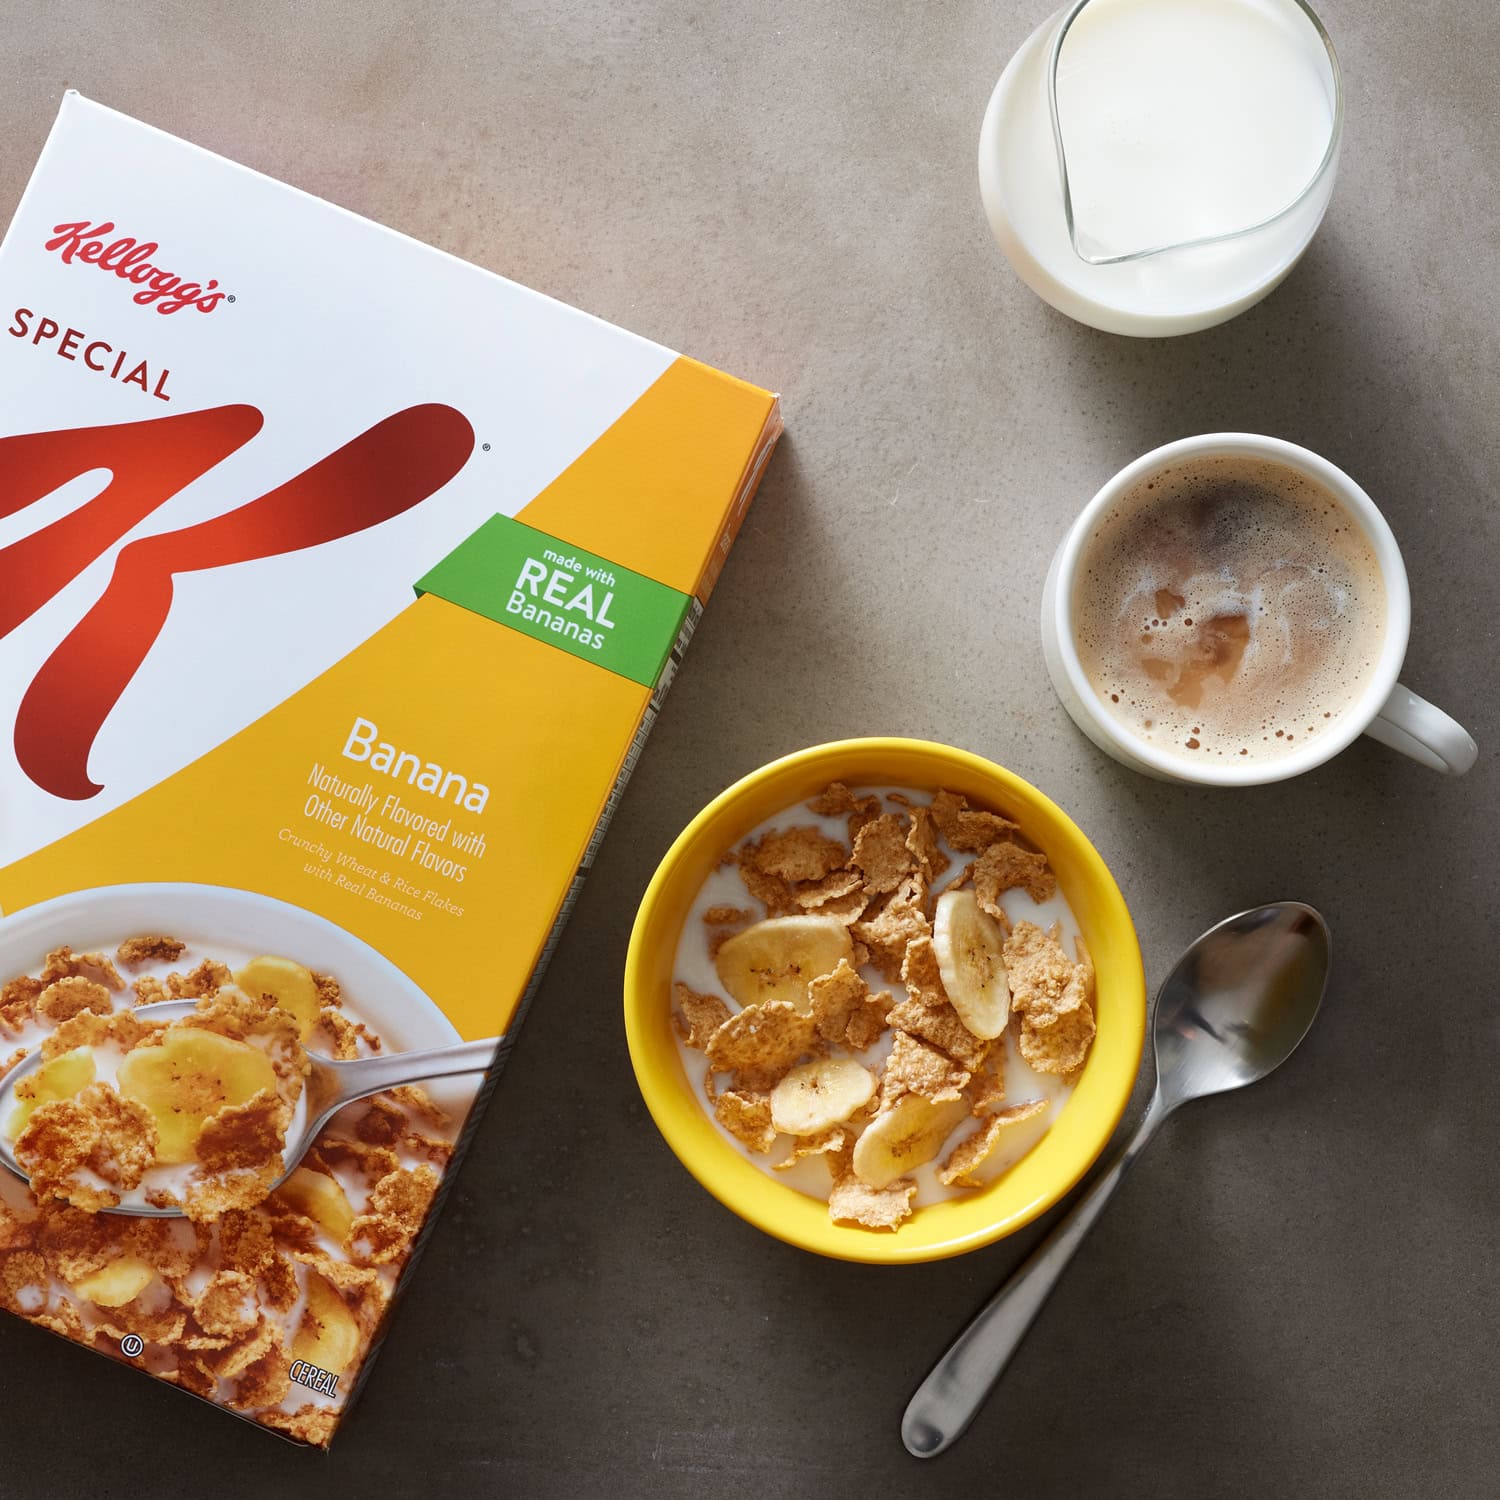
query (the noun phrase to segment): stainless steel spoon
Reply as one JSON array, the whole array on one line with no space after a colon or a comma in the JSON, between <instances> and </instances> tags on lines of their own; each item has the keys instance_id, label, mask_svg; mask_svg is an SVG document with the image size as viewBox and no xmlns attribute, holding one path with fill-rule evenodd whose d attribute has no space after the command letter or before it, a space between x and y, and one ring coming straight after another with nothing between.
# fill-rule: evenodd
<instances>
[{"instance_id":1,"label":"stainless steel spoon","mask_svg":"<svg viewBox=\"0 0 1500 1500\"><path fill-rule=\"evenodd\" d=\"M1157 994L1153 1031L1157 1073L1156 1091L1133 1137L1052 1232L969 1325L913 1394L900 1427L905 1448L919 1458L945 1451L967 1428L1007 1365L1074 1254L1148 1141L1171 1113L1189 1100L1238 1088L1267 1076L1293 1052L1310 1027L1323 997L1330 963L1330 938L1325 921L1314 908L1300 903L1282 901L1236 915L1205 932L1184 954Z\"/></svg>"},{"instance_id":2,"label":"stainless steel spoon","mask_svg":"<svg viewBox=\"0 0 1500 1500\"><path fill-rule=\"evenodd\" d=\"M293 1126L298 1118L303 1123L294 1139L290 1133L283 1152L284 1170L269 1192L289 1177L326 1121L344 1105L401 1085L467 1073L482 1072L507 1053L510 1037L453 1044L438 1048L348 1060L332 1059L310 1052L306 1054L311 1067ZM15 1085L44 1063L39 1047L0 1080L0 1128L9 1117ZM197 1001L165 1001L137 1007L133 1013L144 1019L171 1021L193 1013ZM181 1209L140 1204L121 1204L107 1212L140 1217L181 1217ZM30 1179L14 1158L13 1143L0 1130L0 1164L24 1180Z\"/></svg>"}]
</instances>

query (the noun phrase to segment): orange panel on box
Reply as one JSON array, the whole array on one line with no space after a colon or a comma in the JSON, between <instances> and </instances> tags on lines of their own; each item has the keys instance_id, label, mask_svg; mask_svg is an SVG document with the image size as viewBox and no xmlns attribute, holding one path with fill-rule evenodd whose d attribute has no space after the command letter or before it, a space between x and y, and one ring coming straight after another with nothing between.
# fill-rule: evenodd
<instances>
[{"instance_id":1,"label":"orange panel on box","mask_svg":"<svg viewBox=\"0 0 1500 1500\"><path fill-rule=\"evenodd\" d=\"M739 523L732 504L748 505L762 435L773 438L780 429L775 396L680 356L662 376L560 476L519 512L519 518L535 528L589 549L685 593L704 594L717 575L718 537ZM647 507L654 516L654 530L643 531L638 518ZM740 472L734 487L725 486L725 475Z\"/></svg>"},{"instance_id":2,"label":"orange panel on box","mask_svg":"<svg viewBox=\"0 0 1500 1500\"><path fill-rule=\"evenodd\" d=\"M0 871L0 904L7 910L85 887L144 881L179 881L234 885L317 910L383 953L428 993L466 1039L494 1036L507 1027L651 694L641 686L428 594L322 676L216 749L97 821ZM371 766L380 742L465 778L467 796L438 798ZM375 799L363 813L355 799L330 792L329 775L353 788L369 786ZM372 758L355 762L341 753L353 732Z\"/></svg>"}]
</instances>

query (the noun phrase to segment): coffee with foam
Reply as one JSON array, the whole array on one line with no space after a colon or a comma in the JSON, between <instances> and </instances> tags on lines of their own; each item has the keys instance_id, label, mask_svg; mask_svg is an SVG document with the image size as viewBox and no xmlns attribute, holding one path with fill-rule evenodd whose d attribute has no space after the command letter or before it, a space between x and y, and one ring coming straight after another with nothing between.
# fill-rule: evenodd
<instances>
[{"instance_id":1,"label":"coffee with foam","mask_svg":"<svg viewBox=\"0 0 1500 1500\"><path fill-rule=\"evenodd\" d=\"M1379 658L1385 630L1386 595L1379 563L1364 531L1333 492L1295 468L1261 459L1218 456L1180 462L1143 479L1105 512L1083 549L1074 590L1073 630L1083 670L1103 706L1127 733L1184 759L1278 759L1330 728L1361 695Z\"/></svg>"}]
</instances>

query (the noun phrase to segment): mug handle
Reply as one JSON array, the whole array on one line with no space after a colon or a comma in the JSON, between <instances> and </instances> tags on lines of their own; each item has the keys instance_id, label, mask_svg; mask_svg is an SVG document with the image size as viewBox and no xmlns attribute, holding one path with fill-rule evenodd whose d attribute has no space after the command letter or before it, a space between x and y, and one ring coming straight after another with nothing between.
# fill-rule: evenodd
<instances>
[{"instance_id":1,"label":"mug handle","mask_svg":"<svg viewBox=\"0 0 1500 1500\"><path fill-rule=\"evenodd\" d=\"M1398 682L1366 731L1371 737L1444 774L1460 775L1468 771L1477 759L1477 744L1459 722Z\"/></svg>"}]
</instances>

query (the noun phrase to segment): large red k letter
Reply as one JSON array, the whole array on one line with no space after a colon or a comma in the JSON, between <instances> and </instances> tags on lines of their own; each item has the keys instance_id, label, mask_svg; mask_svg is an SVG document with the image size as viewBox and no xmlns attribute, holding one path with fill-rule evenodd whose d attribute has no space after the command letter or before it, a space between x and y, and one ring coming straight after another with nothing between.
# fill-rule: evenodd
<instances>
[{"instance_id":1,"label":"large red k letter","mask_svg":"<svg viewBox=\"0 0 1500 1500\"><path fill-rule=\"evenodd\" d=\"M7 635L158 506L252 438L262 426L262 412L248 405L235 405L124 424L0 437L0 516L13 514L87 471L107 468L113 476L100 494L54 522L0 550L0 637Z\"/></svg>"},{"instance_id":2,"label":"large red k letter","mask_svg":"<svg viewBox=\"0 0 1500 1500\"><path fill-rule=\"evenodd\" d=\"M121 549L106 592L45 662L22 699L14 732L18 762L34 782L56 796L82 801L102 789L88 777L87 762L96 734L162 630L173 599L173 575L296 551L365 530L406 511L449 482L472 453L474 433L466 417L451 407L431 403L397 412L278 488L218 517L182 529L135 540ZM121 427L0 440L0 515L30 501L6 502L5 489L43 493L90 467L118 467L117 478L101 495L77 512L0 553L0 625L6 631L31 611L11 605L11 588L26 587L37 608L146 512L206 468L207 432L218 432L221 449L209 462L216 462L259 428L260 414L252 408L229 407ZM112 433L134 443L141 428L157 436L147 450L154 483L133 482L118 449L79 464L80 442ZM195 464L171 453L170 425L203 418ZM27 585L17 571L18 552L46 575L42 584ZM57 556L34 545L43 537L78 548ZM221 447L236 423L244 436ZM12 451L25 455L19 475Z\"/></svg>"}]
</instances>

